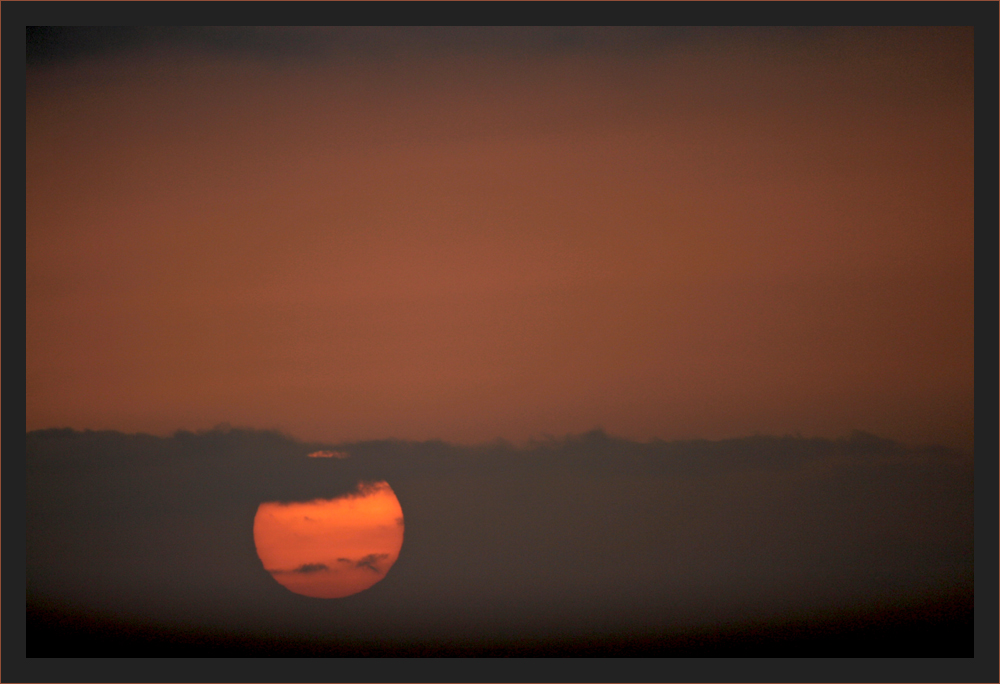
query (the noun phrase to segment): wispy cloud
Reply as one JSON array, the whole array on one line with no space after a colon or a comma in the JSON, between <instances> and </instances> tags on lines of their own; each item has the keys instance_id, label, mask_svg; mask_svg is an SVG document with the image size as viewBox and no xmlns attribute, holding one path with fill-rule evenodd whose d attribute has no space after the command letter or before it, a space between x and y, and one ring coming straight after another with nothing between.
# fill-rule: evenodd
<instances>
[{"instance_id":1,"label":"wispy cloud","mask_svg":"<svg viewBox=\"0 0 1000 684\"><path fill-rule=\"evenodd\" d=\"M311 458L330 458L343 459L349 457L348 453L342 451L322 450L310 452L307 456Z\"/></svg>"},{"instance_id":2,"label":"wispy cloud","mask_svg":"<svg viewBox=\"0 0 1000 684\"><path fill-rule=\"evenodd\" d=\"M387 554L368 554L361 559L355 562L355 567L367 569L376 573L382 573L382 568L378 565L390 556Z\"/></svg>"},{"instance_id":3,"label":"wispy cloud","mask_svg":"<svg viewBox=\"0 0 1000 684\"><path fill-rule=\"evenodd\" d=\"M293 569L274 569L268 570L272 575L279 574L310 574L322 572L329 572L331 569L325 563L307 563Z\"/></svg>"}]
</instances>

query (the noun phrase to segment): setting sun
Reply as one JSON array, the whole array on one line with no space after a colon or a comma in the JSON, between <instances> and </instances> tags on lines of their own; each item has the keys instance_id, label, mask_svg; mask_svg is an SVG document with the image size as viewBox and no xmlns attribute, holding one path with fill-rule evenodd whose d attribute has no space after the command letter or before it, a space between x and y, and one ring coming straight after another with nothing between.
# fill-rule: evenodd
<instances>
[{"instance_id":1,"label":"setting sun","mask_svg":"<svg viewBox=\"0 0 1000 684\"><path fill-rule=\"evenodd\" d=\"M153 3L157 21L136 26L135 3L8 3L4 8L10 123L25 145L8 145L11 225L25 229L25 452L7 463L17 542L7 564L24 575L25 622L16 596L5 625L30 671L9 681L62 681L52 659L129 660L407 658L401 671L360 669L360 677L395 682L437 677L408 663L436 657L587 658L582 680L615 681L616 665L590 666L605 657L669 659L655 678L685 678L672 664L692 658L949 660L976 663L975 563L993 551L976 486L992 486L992 438L975 440L976 277L975 218L991 211L994 147L974 127L992 114L991 49L997 3L820 3L824 25L800 25L798 3L737 3L685 3L684 25L661 26L655 3L619 3L629 21L481 26L329 25L323 3L255 3L252 23L240 3ZM320 659L317 671L293 670L302 681L358 678ZM289 670L278 662L232 678L281 681ZM127 674L83 669L72 664L77 681L116 681ZM992 681L949 664L936 681ZM738 677L695 667L690 677L723 681ZM205 675L162 670L172 682ZM764 669L744 676L794 678Z\"/></svg>"},{"instance_id":2,"label":"setting sun","mask_svg":"<svg viewBox=\"0 0 1000 684\"><path fill-rule=\"evenodd\" d=\"M265 569L281 584L294 593L317 598L339 598L355 594L370 587L382 579L397 559L402 545L404 528L402 510L394 493L386 482L361 485L355 493L337 499L287 503L266 501L259 506L254 522L254 539L257 551Z\"/></svg>"}]
</instances>

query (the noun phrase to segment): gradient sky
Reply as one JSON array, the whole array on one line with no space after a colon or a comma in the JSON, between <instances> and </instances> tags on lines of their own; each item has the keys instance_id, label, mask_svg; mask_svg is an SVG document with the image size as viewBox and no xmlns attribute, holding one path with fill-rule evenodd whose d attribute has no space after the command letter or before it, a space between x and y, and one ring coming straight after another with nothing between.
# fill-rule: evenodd
<instances>
[{"instance_id":1,"label":"gradient sky","mask_svg":"<svg viewBox=\"0 0 1000 684\"><path fill-rule=\"evenodd\" d=\"M551 29L476 30L198 29L146 35L108 48L29 61L27 88L27 430L62 426L156 433L204 429L221 422L283 430L306 440L343 441L391 437L469 442L582 432L596 426L631 439L719 438L761 433L837 436L858 428L909 442L936 442L971 450L973 435L973 49L971 28L843 29Z\"/></svg>"}]
</instances>

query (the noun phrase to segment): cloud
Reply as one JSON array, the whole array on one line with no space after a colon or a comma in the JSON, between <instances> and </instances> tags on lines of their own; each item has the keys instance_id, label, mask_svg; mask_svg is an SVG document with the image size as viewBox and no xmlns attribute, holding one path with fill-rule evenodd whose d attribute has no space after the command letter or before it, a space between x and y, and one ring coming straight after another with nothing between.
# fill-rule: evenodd
<instances>
[{"instance_id":1,"label":"cloud","mask_svg":"<svg viewBox=\"0 0 1000 684\"><path fill-rule=\"evenodd\" d=\"M476 633L528 634L546 627L574 634L592 630L670 629L840 606L906 601L950 591L970 591L973 574L973 466L971 457L947 449L914 447L859 433L841 439L759 436L719 441L637 442L598 432L525 444L461 446L440 442L373 441L348 444L305 444L275 432L234 429L158 437L110 432L40 431L27 433L27 588L29 605L69 601L112 616L175 613L162 619L215 621L226 629L245 622L281 634L283 617L319 634L344 624L361 631L381 629L374 616L392 606L400 639L444 639ZM252 520L260 502L357 496L384 481L397 493L407 523L401 557L376 587L352 599L359 609L332 618L291 601L262 567L253 543ZM277 571L303 575L349 568L381 574L387 557L371 554ZM350 452L351 459L305 457L318 450Z\"/></svg>"},{"instance_id":2,"label":"cloud","mask_svg":"<svg viewBox=\"0 0 1000 684\"><path fill-rule=\"evenodd\" d=\"M273 575L280 574L311 574L319 572L326 572L331 570L328 566L322 563L307 563L293 569L276 569L268 570L269 573Z\"/></svg>"},{"instance_id":3,"label":"cloud","mask_svg":"<svg viewBox=\"0 0 1000 684\"><path fill-rule=\"evenodd\" d=\"M354 563L355 567L369 570L376 573L380 573L383 572L378 564L389 557L389 554L369 554Z\"/></svg>"},{"instance_id":4,"label":"cloud","mask_svg":"<svg viewBox=\"0 0 1000 684\"><path fill-rule=\"evenodd\" d=\"M332 458L342 459L350 457L348 453L342 451L320 450L309 453L307 456L311 458Z\"/></svg>"},{"instance_id":5,"label":"cloud","mask_svg":"<svg viewBox=\"0 0 1000 684\"><path fill-rule=\"evenodd\" d=\"M330 569L328 566L322 563L307 563L309 564L304 564L295 569L293 572L304 574L309 574L324 571L329 571Z\"/></svg>"}]
</instances>

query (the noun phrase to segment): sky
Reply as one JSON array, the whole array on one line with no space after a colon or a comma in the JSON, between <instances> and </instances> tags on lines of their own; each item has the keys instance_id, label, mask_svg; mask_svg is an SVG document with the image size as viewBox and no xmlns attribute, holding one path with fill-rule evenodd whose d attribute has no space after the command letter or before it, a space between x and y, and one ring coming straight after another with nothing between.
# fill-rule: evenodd
<instances>
[{"instance_id":1,"label":"sky","mask_svg":"<svg viewBox=\"0 0 1000 684\"><path fill-rule=\"evenodd\" d=\"M259 28L32 29L28 34L26 101L26 619L28 656L88 655L539 655L858 656L969 655L973 641L973 45L971 28Z\"/></svg>"},{"instance_id":2,"label":"sky","mask_svg":"<svg viewBox=\"0 0 1000 684\"><path fill-rule=\"evenodd\" d=\"M598 427L629 440L722 439L762 434L838 437L859 429L912 444L936 443L971 452L973 444L973 29L918 28L718 29L163 29L37 33L30 39L27 81L26 429L65 427L168 435L226 424L280 430L304 440L333 443L390 438L471 444L581 433Z\"/></svg>"}]
</instances>

